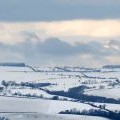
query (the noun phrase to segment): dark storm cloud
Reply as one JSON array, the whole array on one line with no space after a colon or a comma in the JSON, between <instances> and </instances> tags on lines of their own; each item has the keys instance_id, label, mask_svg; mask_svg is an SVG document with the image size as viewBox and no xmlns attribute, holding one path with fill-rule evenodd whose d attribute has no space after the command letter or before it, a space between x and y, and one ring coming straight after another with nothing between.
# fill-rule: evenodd
<instances>
[{"instance_id":1,"label":"dark storm cloud","mask_svg":"<svg viewBox=\"0 0 120 120\"><path fill-rule=\"evenodd\" d=\"M91 0L91 2L88 2L88 0L47 0L0 0L0 20L7 21L48 21L59 20L78 19L103 19L116 18L120 18L120 1L116 0L117 1L111 0L108 1L102 0L95 2L95 0Z\"/></svg>"},{"instance_id":2,"label":"dark storm cloud","mask_svg":"<svg viewBox=\"0 0 120 120\"><path fill-rule=\"evenodd\" d=\"M53 64L57 62L59 62L59 60L68 59L69 57L74 58L79 55L80 56L82 57L82 55L87 55L91 56L96 62L97 60L101 61L107 56L111 56L120 55L119 51L112 49L106 48L100 43L95 41L84 44L78 44L74 46L70 45L69 43L63 42L60 40L56 38L50 38L44 41L45 42L40 42L34 43L29 40L27 40L23 43L18 44L14 45L8 45L0 44L0 53L2 56L1 61L7 60L12 61L24 61L29 63L40 64L49 63L50 60L52 63ZM61 62L64 63L64 61ZM12 59L11 57L12 55Z\"/></svg>"}]
</instances>

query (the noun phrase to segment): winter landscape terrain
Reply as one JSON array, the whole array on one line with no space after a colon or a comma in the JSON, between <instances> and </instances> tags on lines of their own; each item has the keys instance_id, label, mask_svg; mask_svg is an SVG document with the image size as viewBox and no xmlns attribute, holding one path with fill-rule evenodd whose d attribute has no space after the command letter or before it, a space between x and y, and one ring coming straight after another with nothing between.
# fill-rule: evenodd
<instances>
[{"instance_id":1,"label":"winter landscape terrain","mask_svg":"<svg viewBox=\"0 0 120 120\"><path fill-rule=\"evenodd\" d=\"M120 65L107 65L100 68L73 67L66 66L52 67L48 67L32 66L22 63L1 63L0 66L0 116L1 116L0 120L94 120L120 120L120 93L119 95L120 89Z\"/></svg>"}]
</instances>

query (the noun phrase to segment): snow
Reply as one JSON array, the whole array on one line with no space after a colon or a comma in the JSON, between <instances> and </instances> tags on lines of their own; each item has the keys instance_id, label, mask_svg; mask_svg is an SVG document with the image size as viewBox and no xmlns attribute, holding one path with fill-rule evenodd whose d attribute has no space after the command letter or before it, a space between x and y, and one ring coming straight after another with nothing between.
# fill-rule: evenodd
<instances>
[{"instance_id":1,"label":"snow","mask_svg":"<svg viewBox=\"0 0 120 120\"><path fill-rule=\"evenodd\" d=\"M62 111L70 109L74 109L75 108L79 110L84 110L84 109L88 110L92 108L91 106L83 103L79 103L67 101L60 101L50 100L34 99L22 98L6 97L0 97L0 112L33 112L44 113L53 114L57 114Z\"/></svg>"},{"instance_id":2,"label":"snow","mask_svg":"<svg viewBox=\"0 0 120 120\"><path fill-rule=\"evenodd\" d=\"M79 120L94 120L92 119L99 120L108 120L100 117L82 116L60 115L58 115L59 112L72 109L75 109L79 111L92 109L98 109L84 103L73 102L69 100L71 100L71 98L67 98L67 100L69 101L51 100L51 99L55 95L51 95L44 91L45 90L56 91L67 91L71 88L79 87L79 86L83 85L90 88L84 90L84 94L97 96L101 96L110 98L119 99L120 97L119 90L120 92L120 85L119 81L120 77L120 70L116 69L112 70L103 68L99 69L92 69L76 67L34 67L34 69L39 70L42 72L37 72L33 71L30 67L4 67L0 66L0 87L3 87L3 85L1 85L1 81L5 80L6 81L13 81L16 83L26 82L31 83L49 83L52 85L44 86L43 85L42 89L38 88L31 88L27 86L11 86L4 88L4 91L0 92L0 95L6 95L6 97L4 96L0 96L0 112L37 112L33 114L22 114L18 113L14 114L5 114L7 115L4 115L9 117L13 120L19 119L28 120L26 119L32 120L36 119L37 120L42 118L42 120L55 120L53 119L60 120L58 119L65 120L74 120L72 119ZM104 103L106 104L106 108L113 111L118 110L120 111L120 107L119 105ZM39 96L43 95L43 99L33 98L19 98L26 95L28 95L27 94ZM23 95L21 96L14 96L12 95L16 93L20 93ZM66 98L66 97L59 96L59 98ZM96 70L100 70L99 72L97 71L96 73ZM78 93L81 91L77 91ZM99 103L94 103L97 104Z\"/></svg>"},{"instance_id":3,"label":"snow","mask_svg":"<svg viewBox=\"0 0 120 120\"><path fill-rule=\"evenodd\" d=\"M56 71L58 72L52 71L56 68L48 67L38 68L42 71L46 71L50 70L53 72L36 72L32 71L31 73L31 69L27 67L0 67L0 73L1 73L0 77L0 81L4 80L7 81L14 81L18 83L23 82L43 83L50 83L55 85L52 85L44 87L44 89L47 89L51 91L59 91L63 90L68 92L69 88L78 87L81 85L85 85L89 87L90 87L90 89L86 89L84 94L94 95L106 97L111 98L116 98L116 99L120 98L119 89L120 89L118 84L114 88L108 84L112 83L115 83L116 78L120 78L119 70L119 72L96 72L94 71L92 72L82 68L81 69L82 70L87 71L83 73L73 71L74 70L81 70L79 69L81 68L73 68L73 70L72 69L72 67L68 68L66 68L70 70L74 72L62 72ZM26 93L29 93L29 91L32 93L38 94L38 92L42 94L40 90L40 92L37 90L31 90L27 89L29 90L19 90ZM100 88L102 85L104 89L100 89ZM88 76L89 77L85 77L84 74ZM88 78L90 77L97 77L95 78ZM46 95L45 91L44 93L46 97L48 94ZM16 90L12 91L13 92ZM37 67L36 69L38 69ZM92 70L91 68L90 70ZM100 78L97 78L98 77ZM105 79L102 79L103 78ZM86 84L83 84L84 83Z\"/></svg>"},{"instance_id":4,"label":"snow","mask_svg":"<svg viewBox=\"0 0 120 120\"><path fill-rule=\"evenodd\" d=\"M89 91L84 92L84 94L90 95L99 96L110 98L119 99L120 97L120 93L119 95L120 91L120 88L116 88L112 89L101 89Z\"/></svg>"},{"instance_id":5,"label":"snow","mask_svg":"<svg viewBox=\"0 0 120 120\"><path fill-rule=\"evenodd\" d=\"M46 112L47 114L47 111L49 108L51 101L47 101L38 99L33 99L21 98L5 97L0 97L0 112L35 112L44 113Z\"/></svg>"},{"instance_id":6,"label":"snow","mask_svg":"<svg viewBox=\"0 0 120 120\"><path fill-rule=\"evenodd\" d=\"M105 105L105 108L115 112L116 110L120 111L120 104L116 104L104 103L93 103L93 104L98 106L101 105Z\"/></svg>"},{"instance_id":7,"label":"snow","mask_svg":"<svg viewBox=\"0 0 120 120\"><path fill-rule=\"evenodd\" d=\"M45 98L52 98L54 96L47 93L44 91L36 89L11 89L10 92L11 90L11 94L20 93L22 93L23 96L29 94L32 96L32 95L35 96L41 97L41 96Z\"/></svg>"},{"instance_id":8,"label":"snow","mask_svg":"<svg viewBox=\"0 0 120 120\"><path fill-rule=\"evenodd\" d=\"M50 106L48 112L48 113L52 113L50 114L55 113L56 113L56 114L62 111L73 109L79 110L80 111L85 110L89 110L93 108L94 109L96 109L87 104L74 102L66 101L51 101Z\"/></svg>"},{"instance_id":9,"label":"snow","mask_svg":"<svg viewBox=\"0 0 120 120\"><path fill-rule=\"evenodd\" d=\"M15 114L0 114L1 116L5 116L6 118L10 118L10 120L110 120L106 118L99 117L95 116L97 117L91 116L81 116L83 115L78 116L74 115L50 115L34 113L26 114L17 113Z\"/></svg>"}]
</instances>

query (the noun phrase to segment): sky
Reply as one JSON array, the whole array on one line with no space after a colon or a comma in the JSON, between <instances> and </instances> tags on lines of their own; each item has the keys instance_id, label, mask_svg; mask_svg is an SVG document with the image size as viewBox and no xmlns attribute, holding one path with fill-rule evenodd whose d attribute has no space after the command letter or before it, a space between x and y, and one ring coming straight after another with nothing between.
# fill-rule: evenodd
<instances>
[{"instance_id":1,"label":"sky","mask_svg":"<svg viewBox=\"0 0 120 120\"><path fill-rule=\"evenodd\" d=\"M120 64L120 6L120 1L118 0L58 0L0 0L0 58L0 62L24 62L30 64L46 66L64 65L77 66L88 66L95 67L102 66L108 64Z\"/></svg>"}]
</instances>

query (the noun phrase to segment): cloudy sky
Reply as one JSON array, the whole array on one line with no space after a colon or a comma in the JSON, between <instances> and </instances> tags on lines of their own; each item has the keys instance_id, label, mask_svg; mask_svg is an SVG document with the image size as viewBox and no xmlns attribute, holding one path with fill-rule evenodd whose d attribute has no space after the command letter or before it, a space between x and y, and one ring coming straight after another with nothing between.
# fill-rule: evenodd
<instances>
[{"instance_id":1,"label":"cloudy sky","mask_svg":"<svg viewBox=\"0 0 120 120\"><path fill-rule=\"evenodd\" d=\"M63 65L86 66L93 66L91 67L101 66L107 64L120 64L120 4L120 0L59 0L0 0L0 58L0 62L25 62L31 64L46 66L51 65Z\"/></svg>"}]
</instances>

